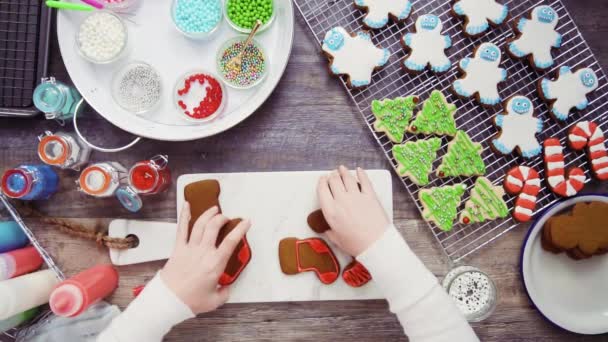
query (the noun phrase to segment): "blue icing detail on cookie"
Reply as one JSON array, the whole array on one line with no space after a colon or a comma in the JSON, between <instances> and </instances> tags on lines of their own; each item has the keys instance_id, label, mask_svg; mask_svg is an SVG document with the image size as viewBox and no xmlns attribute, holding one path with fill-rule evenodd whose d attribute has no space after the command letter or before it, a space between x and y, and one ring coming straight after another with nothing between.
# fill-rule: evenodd
<instances>
[{"instance_id":1,"label":"blue icing detail on cookie","mask_svg":"<svg viewBox=\"0 0 608 342\"><path fill-rule=\"evenodd\" d=\"M530 100L526 98L522 97L519 97L514 99L510 102L511 110L514 112L518 114L524 114L528 113L531 109L532 108L532 104Z\"/></svg>"},{"instance_id":2,"label":"blue icing detail on cookie","mask_svg":"<svg viewBox=\"0 0 608 342\"><path fill-rule=\"evenodd\" d=\"M390 51L387 49L383 49L383 56L381 60L380 60L378 65L380 66L384 66L388 61L390 57Z\"/></svg>"},{"instance_id":3,"label":"blue icing detail on cookie","mask_svg":"<svg viewBox=\"0 0 608 342\"><path fill-rule=\"evenodd\" d=\"M481 53L481 58L486 61L493 62L497 61L500 57L500 50L495 46L491 45L487 45Z\"/></svg>"},{"instance_id":4,"label":"blue icing detail on cookie","mask_svg":"<svg viewBox=\"0 0 608 342\"><path fill-rule=\"evenodd\" d=\"M339 75L342 73L337 69L339 68L335 67L332 63L331 70L334 75Z\"/></svg>"},{"instance_id":5,"label":"blue icing detail on cookie","mask_svg":"<svg viewBox=\"0 0 608 342\"><path fill-rule=\"evenodd\" d=\"M367 7L366 1L364 0L355 0L355 4L360 7Z\"/></svg>"},{"instance_id":6,"label":"blue icing detail on cookie","mask_svg":"<svg viewBox=\"0 0 608 342\"><path fill-rule=\"evenodd\" d=\"M501 98L499 97L494 98L486 97L484 98L480 98L482 104L487 105L493 106L496 105L501 102Z\"/></svg>"},{"instance_id":7,"label":"blue icing detail on cookie","mask_svg":"<svg viewBox=\"0 0 608 342\"><path fill-rule=\"evenodd\" d=\"M370 82L366 80L351 80L350 82L351 86L356 87L362 87L366 86L370 84Z\"/></svg>"},{"instance_id":8,"label":"blue icing detail on cookie","mask_svg":"<svg viewBox=\"0 0 608 342\"><path fill-rule=\"evenodd\" d=\"M542 120L538 119L537 118L536 127L537 125L536 130L537 133L541 133L543 129L543 127L544 125Z\"/></svg>"},{"instance_id":9,"label":"blue icing detail on cookie","mask_svg":"<svg viewBox=\"0 0 608 342\"><path fill-rule=\"evenodd\" d=\"M388 18L383 19L379 20L372 20L368 18L365 18L364 21L365 25L369 27L374 29L378 29L384 27L388 22Z\"/></svg>"},{"instance_id":10,"label":"blue icing detail on cookie","mask_svg":"<svg viewBox=\"0 0 608 342\"><path fill-rule=\"evenodd\" d=\"M438 66L432 66L431 69L432 71L437 73L441 73L445 72L451 68L451 62L446 63L446 64Z\"/></svg>"},{"instance_id":11,"label":"blue icing detail on cookie","mask_svg":"<svg viewBox=\"0 0 608 342\"><path fill-rule=\"evenodd\" d=\"M344 40L345 38L342 32L335 28L334 28L329 31L326 34L324 39L323 44L327 46L330 50L335 51L339 50L344 44Z\"/></svg>"},{"instance_id":12,"label":"blue icing detail on cookie","mask_svg":"<svg viewBox=\"0 0 608 342\"><path fill-rule=\"evenodd\" d=\"M496 139L495 138L492 142L493 147L502 154L506 154L504 155L510 154L513 150L506 147L503 143Z\"/></svg>"},{"instance_id":13,"label":"blue icing detail on cookie","mask_svg":"<svg viewBox=\"0 0 608 342\"><path fill-rule=\"evenodd\" d=\"M504 115L499 115L495 117L495 122L496 126L501 127L502 127L504 119Z\"/></svg>"},{"instance_id":14,"label":"blue icing detail on cookie","mask_svg":"<svg viewBox=\"0 0 608 342\"><path fill-rule=\"evenodd\" d=\"M452 41L449 35L444 35L445 44L445 48L447 49L451 47L452 45Z\"/></svg>"},{"instance_id":15,"label":"blue icing detail on cookie","mask_svg":"<svg viewBox=\"0 0 608 342\"><path fill-rule=\"evenodd\" d=\"M579 110L585 110L583 109L587 108L588 104L589 104L588 99L587 101L586 99L582 101L576 105L576 108Z\"/></svg>"},{"instance_id":16,"label":"blue icing detail on cookie","mask_svg":"<svg viewBox=\"0 0 608 342\"><path fill-rule=\"evenodd\" d=\"M411 13L412 8L412 4L411 1L408 1L405 7L401 13L397 16L399 20L403 20L407 18L408 18Z\"/></svg>"},{"instance_id":17,"label":"blue icing detail on cookie","mask_svg":"<svg viewBox=\"0 0 608 342\"><path fill-rule=\"evenodd\" d=\"M413 36L413 35L414 34L408 33L403 37L403 41L406 46L410 46L412 42Z\"/></svg>"},{"instance_id":18,"label":"blue icing detail on cookie","mask_svg":"<svg viewBox=\"0 0 608 342\"><path fill-rule=\"evenodd\" d=\"M523 32L528 21L526 18L520 18L519 22L518 20L517 28L519 32Z\"/></svg>"},{"instance_id":19,"label":"blue icing detail on cookie","mask_svg":"<svg viewBox=\"0 0 608 342\"><path fill-rule=\"evenodd\" d=\"M438 25L439 23L439 19L436 15L430 14L426 14L428 15L424 15L421 19L422 19L421 25L423 29L431 31L435 29Z\"/></svg>"},{"instance_id":20,"label":"blue icing detail on cookie","mask_svg":"<svg viewBox=\"0 0 608 342\"><path fill-rule=\"evenodd\" d=\"M571 72L571 68L567 66L562 66L559 70L559 74L560 76Z\"/></svg>"},{"instance_id":21,"label":"blue icing detail on cookie","mask_svg":"<svg viewBox=\"0 0 608 342\"><path fill-rule=\"evenodd\" d=\"M568 117L568 113L563 113L558 110L555 108L553 108L552 111L553 116L558 120L561 121L565 121Z\"/></svg>"},{"instance_id":22,"label":"blue icing detail on cookie","mask_svg":"<svg viewBox=\"0 0 608 342\"><path fill-rule=\"evenodd\" d=\"M485 23L477 26L467 25L466 30L468 35L475 36L480 34L484 32L489 28L489 24L487 23Z\"/></svg>"},{"instance_id":23,"label":"blue icing detail on cookie","mask_svg":"<svg viewBox=\"0 0 608 342\"><path fill-rule=\"evenodd\" d=\"M453 6L454 13L455 12L457 15L464 16L465 14L464 10L460 1Z\"/></svg>"},{"instance_id":24,"label":"blue icing detail on cookie","mask_svg":"<svg viewBox=\"0 0 608 342\"><path fill-rule=\"evenodd\" d=\"M414 71L420 71L424 70L425 66L426 65L417 64L413 62L407 60L404 62L404 66L408 69Z\"/></svg>"},{"instance_id":25,"label":"blue icing detail on cookie","mask_svg":"<svg viewBox=\"0 0 608 342\"><path fill-rule=\"evenodd\" d=\"M583 85L588 88L592 88L597 84L598 80L596 74L592 71L585 71L580 75L580 79Z\"/></svg>"},{"instance_id":26,"label":"blue icing detail on cookie","mask_svg":"<svg viewBox=\"0 0 608 342\"><path fill-rule=\"evenodd\" d=\"M367 41L371 41L371 35L368 33L363 31L359 31L358 33L357 31L357 36Z\"/></svg>"},{"instance_id":27,"label":"blue icing detail on cookie","mask_svg":"<svg viewBox=\"0 0 608 342\"><path fill-rule=\"evenodd\" d=\"M502 24L504 22L508 15L509 11L508 5L503 5L503 9L500 16L492 19L492 22L498 25Z\"/></svg>"},{"instance_id":28,"label":"blue icing detail on cookie","mask_svg":"<svg viewBox=\"0 0 608 342\"><path fill-rule=\"evenodd\" d=\"M464 71L466 71L470 63L471 59L467 57L461 60L459 64L460 68Z\"/></svg>"},{"instance_id":29,"label":"blue icing detail on cookie","mask_svg":"<svg viewBox=\"0 0 608 342\"><path fill-rule=\"evenodd\" d=\"M462 80L456 80L453 84L453 88L456 93L460 96L464 97L468 97L472 96L472 94L468 92L467 92L463 89L461 84Z\"/></svg>"},{"instance_id":30,"label":"blue icing detail on cookie","mask_svg":"<svg viewBox=\"0 0 608 342\"><path fill-rule=\"evenodd\" d=\"M537 156L542 152L542 148L539 146L537 147L532 149L526 150L521 150L523 158L531 158Z\"/></svg>"},{"instance_id":31,"label":"blue icing detail on cookie","mask_svg":"<svg viewBox=\"0 0 608 342\"><path fill-rule=\"evenodd\" d=\"M502 82L506 81L508 77L508 73L506 69L500 69L501 71L501 82Z\"/></svg>"},{"instance_id":32,"label":"blue icing detail on cookie","mask_svg":"<svg viewBox=\"0 0 608 342\"><path fill-rule=\"evenodd\" d=\"M534 62L535 66L539 69L548 69L554 65L554 61L553 60L547 61L541 61L536 58L534 58Z\"/></svg>"},{"instance_id":33,"label":"blue icing detail on cookie","mask_svg":"<svg viewBox=\"0 0 608 342\"><path fill-rule=\"evenodd\" d=\"M552 99L554 98L551 94L549 89L550 81L549 79L543 79L541 82L541 89L543 94L541 95L547 99Z\"/></svg>"},{"instance_id":34,"label":"blue icing detail on cookie","mask_svg":"<svg viewBox=\"0 0 608 342\"><path fill-rule=\"evenodd\" d=\"M556 48L560 48L562 44L563 40L563 36L560 34L558 34L556 38L556 41L554 43L554 47Z\"/></svg>"},{"instance_id":35,"label":"blue icing detail on cookie","mask_svg":"<svg viewBox=\"0 0 608 342\"><path fill-rule=\"evenodd\" d=\"M525 53L518 48L516 43L514 42L513 42L509 44L508 48L511 53L515 56L521 58L526 56L526 53Z\"/></svg>"},{"instance_id":36,"label":"blue icing detail on cookie","mask_svg":"<svg viewBox=\"0 0 608 342\"><path fill-rule=\"evenodd\" d=\"M546 6L540 6L536 8L536 11L539 21L547 24L552 23L555 19L556 21L557 17L555 11L549 6L544 5Z\"/></svg>"}]
</instances>

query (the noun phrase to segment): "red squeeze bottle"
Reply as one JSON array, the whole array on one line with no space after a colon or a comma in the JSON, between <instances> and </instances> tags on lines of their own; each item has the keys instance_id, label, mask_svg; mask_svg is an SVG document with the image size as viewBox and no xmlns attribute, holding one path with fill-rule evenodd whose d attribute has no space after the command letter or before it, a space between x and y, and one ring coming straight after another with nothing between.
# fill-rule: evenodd
<instances>
[{"instance_id":1,"label":"red squeeze bottle","mask_svg":"<svg viewBox=\"0 0 608 342\"><path fill-rule=\"evenodd\" d=\"M43 260L35 248L31 246L20 249L17 249L9 252L0 254L0 281L9 279L32 272L37 270L42 266Z\"/></svg>"},{"instance_id":2,"label":"red squeeze bottle","mask_svg":"<svg viewBox=\"0 0 608 342\"><path fill-rule=\"evenodd\" d=\"M49 302L50 307L54 314L64 317L74 317L80 314L93 304L110 295L118 286L118 272L110 265L98 265L82 272L64 281L58 285L51 294Z\"/></svg>"}]
</instances>

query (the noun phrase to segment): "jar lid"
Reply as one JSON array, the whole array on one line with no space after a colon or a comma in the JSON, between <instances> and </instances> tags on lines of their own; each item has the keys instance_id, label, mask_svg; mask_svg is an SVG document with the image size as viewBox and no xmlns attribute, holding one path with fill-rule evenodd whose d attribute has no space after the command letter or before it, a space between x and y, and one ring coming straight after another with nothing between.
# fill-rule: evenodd
<instances>
[{"instance_id":1,"label":"jar lid","mask_svg":"<svg viewBox=\"0 0 608 342\"><path fill-rule=\"evenodd\" d=\"M61 137L54 135L49 135L42 138L38 146L38 154L42 161L47 164L56 166L60 166L65 164L68 158L70 150L70 146Z\"/></svg>"},{"instance_id":2,"label":"jar lid","mask_svg":"<svg viewBox=\"0 0 608 342\"><path fill-rule=\"evenodd\" d=\"M66 101L66 97L64 93L53 80L49 81L44 81L34 89L33 100L35 107L44 113L56 113L60 111L63 107Z\"/></svg>"},{"instance_id":3,"label":"jar lid","mask_svg":"<svg viewBox=\"0 0 608 342\"><path fill-rule=\"evenodd\" d=\"M5 172L2 178L1 184L2 190L6 195L12 198L19 198L27 194L31 187L31 177L24 171L20 169L12 169Z\"/></svg>"},{"instance_id":4,"label":"jar lid","mask_svg":"<svg viewBox=\"0 0 608 342\"><path fill-rule=\"evenodd\" d=\"M123 207L132 212L138 212L143 207L143 203L140 196L130 187L126 186L121 186L116 192L116 196Z\"/></svg>"},{"instance_id":5,"label":"jar lid","mask_svg":"<svg viewBox=\"0 0 608 342\"><path fill-rule=\"evenodd\" d=\"M111 180L111 175L107 171L96 165L94 165L86 168L81 174L79 180L79 184L81 189L86 193L93 195L101 195L110 188Z\"/></svg>"}]
</instances>

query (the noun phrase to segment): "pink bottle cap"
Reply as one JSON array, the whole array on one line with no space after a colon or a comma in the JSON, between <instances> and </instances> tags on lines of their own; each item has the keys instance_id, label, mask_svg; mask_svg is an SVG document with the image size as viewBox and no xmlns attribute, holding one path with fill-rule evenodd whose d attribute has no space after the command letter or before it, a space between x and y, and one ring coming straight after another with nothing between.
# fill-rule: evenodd
<instances>
[{"instance_id":1,"label":"pink bottle cap","mask_svg":"<svg viewBox=\"0 0 608 342\"><path fill-rule=\"evenodd\" d=\"M81 290L77 286L70 284L63 284L56 288L52 293L49 301L49 305L53 313L59 316L66 317L72 317L81 311L84 304L84 299Z\"/></svg>"}]
</instances>

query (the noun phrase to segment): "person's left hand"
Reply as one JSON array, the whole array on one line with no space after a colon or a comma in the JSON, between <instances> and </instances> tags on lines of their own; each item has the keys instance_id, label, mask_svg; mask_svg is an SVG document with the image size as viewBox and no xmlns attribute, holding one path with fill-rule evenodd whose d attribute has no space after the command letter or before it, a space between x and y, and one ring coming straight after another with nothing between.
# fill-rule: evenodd
<instances>
[{"instance_id":1,"label":"person's left hand","mask_svg":"<svg viewBox=\"0 0 608 342\"><path fill-rule=\"evenodd\" d=\"M188 240L188 224L191 218L189 205L186 201L182 210L179 221L175 248L167 263L161 271L160 276L164 283L196 314L212 311L216 309L227 301L229 296L229 287L218 287L218 280L223 273L233 252L252 224L246 219L238 224L236 228L228 234L219 247L215 247L219 230L230 220L220 213L217 207L210 208L198 218L194 225L190 238Z\"/></svg>"}]
</instances>

